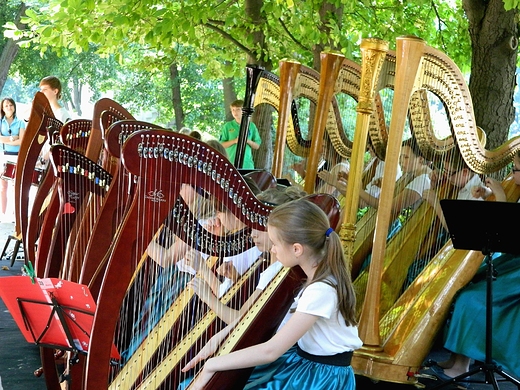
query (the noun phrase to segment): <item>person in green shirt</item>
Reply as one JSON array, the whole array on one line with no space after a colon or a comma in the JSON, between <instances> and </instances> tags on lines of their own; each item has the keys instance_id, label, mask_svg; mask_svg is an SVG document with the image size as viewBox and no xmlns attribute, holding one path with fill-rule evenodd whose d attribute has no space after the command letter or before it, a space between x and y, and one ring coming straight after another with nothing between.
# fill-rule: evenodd
<instances>
[{"instance_id":1,"label":"person in green shirt","mask_svg":"<svg viewBox=\"0 0 520 390\"><path fill-rule=\"evenodd\" d=\"M243 100L237 100L230 104L231 112L233 116L234 120L225 123L220 134L219 142L225 147L230 161L234 164L235 158L242 113ZM260 134L255 124L251 122L249 128L246 147L242 166L237 168L254 169L254 163L252 155L252 149L259 149L261 142Z\"/></svg>"}]
</instances>

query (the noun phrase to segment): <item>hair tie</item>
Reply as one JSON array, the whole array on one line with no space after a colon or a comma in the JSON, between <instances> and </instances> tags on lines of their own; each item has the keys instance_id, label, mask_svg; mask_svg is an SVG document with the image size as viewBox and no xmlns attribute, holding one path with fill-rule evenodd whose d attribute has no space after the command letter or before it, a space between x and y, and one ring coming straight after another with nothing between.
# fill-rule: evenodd
<instances>
[{"instance_id":1,"label":"hair tie","mask_svg":"<svg viewBox=\"0 0 520 390\"><path fill-rule=\"evenodd\" d=\"M334 230L330 227L329 227L325 233L325 237L326 235L327 239Z\"/></svg>"}]
</instances>

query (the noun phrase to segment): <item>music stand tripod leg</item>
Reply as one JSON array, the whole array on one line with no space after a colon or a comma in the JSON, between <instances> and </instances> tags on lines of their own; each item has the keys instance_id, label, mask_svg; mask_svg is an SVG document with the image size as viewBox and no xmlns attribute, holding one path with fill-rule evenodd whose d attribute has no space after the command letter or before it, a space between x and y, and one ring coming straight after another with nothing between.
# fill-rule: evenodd
<instances>
[{"instance_id":1,"label":"music stand tripod leg","mask_svg":"<svg viewBox=\"0 0 520 390\"><path fill-rule=\"evenodd\" d=\"M492 285L493 281L496 277L493 265L492 253L484 249L482 254L485 254L486 272L486 340L485 363L481 364L465 373L451 379L443 382L431 388L430 390L436 390L448 385L463 381L480 372L483 372L485 377L484 384L491 384L495 390L499 390L498 382L495 373L501 375L504 379L513 383L520 389L520 381L503 371L492 359L492 329L493 325L492 318L492 312L493 298Z\"/></svg>"},{"instance_id":2,"label":"music stand tripod leg","mask_svg":"<svg viewBox=\"0 0 520 390\"><path fill-rule=\"evenodd\" d=\"M10 267L13 267L16 260L21 242L21 240L16 237L12 237L15 239L15 243L11 259Z\"/></svg>"},{"instance_id":3,"label":"music stand tripod leg","mask_svg":"<svg viewBox=\"0 0 520 390\"><path fill-rule=\"evenodd\" d=\"M8 247L11 239L11 236L9 236L5 244L2 252L0 256L0 258L3 258L6 253Z\"/></svg>"},{"instance_id":4,"label":"music stand tripod leg","mask_svg":"<svg viewBox=\"0 0 520 390\"><path fill-rule=\"evenodd\" d=\"M18 253L21 242L21 240L17 236L9 235L2 252L0 256L0 259L4 257L10 244L11 240L15 240L15 243L13 251L11 258L10 267L13 267L14 264Z\"/></svg>"}]
</instances>

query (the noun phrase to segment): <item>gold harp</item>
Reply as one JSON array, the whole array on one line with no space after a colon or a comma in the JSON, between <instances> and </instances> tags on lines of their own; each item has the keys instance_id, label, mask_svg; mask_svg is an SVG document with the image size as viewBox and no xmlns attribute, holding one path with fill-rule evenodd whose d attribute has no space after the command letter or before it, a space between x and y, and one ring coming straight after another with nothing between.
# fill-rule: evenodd
<instances>
[{"instance_id":1,"label":"gold harp","mask_svg":"<svg viewBox=\"0 0 520 390\"><path fill-rule=\"evenodd\" d=\"M403 130L408 113L412 110L415 135L422 148L441 153L457 145L468 166L475 172L487 174L498 170L510 162L519 144L519 139L512 140L496 150L486 150L480 141L474 121L470 97L461 74L450 59L439 51L429 47L420 39L413 37L401 37L397 39L395 89L384 177L366 293L364 297L360 326L360 334L366 345L355 353L352 365L357 373L377 380L413 384L417 383L417 373L432 344L435 335L442 325L448 311L450 303L456 292L469 281L480 264L483 255L476 252L454 250L448 242L397 299L389 297L383 288L398 270L396 264L388 261L392 249L386 239L390 218L390 203L393 197L395 183L391 169L397 167L397 160L390 164L391 157L399 154ZM424 90L434 92L445 104L453 135L440 140L432 133L426 110L421 102ZM422 213L430 213L430 221L433 216L424 203ZM411 256L405 249L401 249L400 256Z\"/></svg>"}]
</instances>

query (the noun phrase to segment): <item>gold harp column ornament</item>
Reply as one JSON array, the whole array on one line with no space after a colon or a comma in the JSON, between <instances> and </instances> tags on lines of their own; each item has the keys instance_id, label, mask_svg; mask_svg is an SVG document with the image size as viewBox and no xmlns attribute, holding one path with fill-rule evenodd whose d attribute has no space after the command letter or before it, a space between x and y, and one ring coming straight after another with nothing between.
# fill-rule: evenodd
<instances>
[{"instance_id":1,"label":"gold harp column ornament","mask_svg":"<svg viewBox=\"0 0 520 390\"><path fill-rule=\"evenodd\" d=\"M307 163L304 189L309 195L314 192L318 166L322 150L326 126L334 90L335 83L338 77L343 61L345 57L339 53L329 52L322 52L320 56L321 62L319 92L312 134L310 152Z\"/></svg>"},{"instance_id":2,"label":"gold harp column ornament","mask_svg":"<svg viewBox=\"0 0 520 390\"><path fill-rule=\"evenodd\" d=\"M294 89L300 68L301 64L295 61L282 60L280 63L280 94L278 116L279 114L275 143L274 153L272 167L272 172L275 177L281 177L282 175L284 153L287 135L287 131L291 117L291 104L293 100Z\"/></svg>"},{"instance_id":3,"label":"gold harp column ornament","mask_svg":"<svg viewBox=\"0 0 520 390\"><path fill-rule=\"evenodd\" d=\"M406 122L409 103L411 95L421 62L422 55L426 44L421 38L407 36L397 38L396 49L396 73L394 91L394 96L384 170L378 208L370 269L367 285L367 289L363 305L359 326L360 336L364 343L364 348L380 350L380 333L379 329L380 313L381 278L385 256L388 230L393 216L393 196L395 188L397 170L404 127Z\"/></svg>"},{"instance_id":4,"label":"gold harp column ornament","mask_svg":"<svg viewBox=\"0 0 520 390\"><path fill-rule=\"evenodd\" d=\"M351 267L355 238L356 234L355 227L359 203L358 201L362 180L364 165L364 156L366 147L368 130L370 122L370 118L373 111L374 98L380 74L389 46L388 42L375 38L367 38L362 40L360 47L362 55L361 80L357 108L356 125L350 162L350 170L348 184L346 190L346 199L351 201L346 201L344 216L340 231L340 236L343 246L348 266Z\"/></svg>"}]
</instances>

